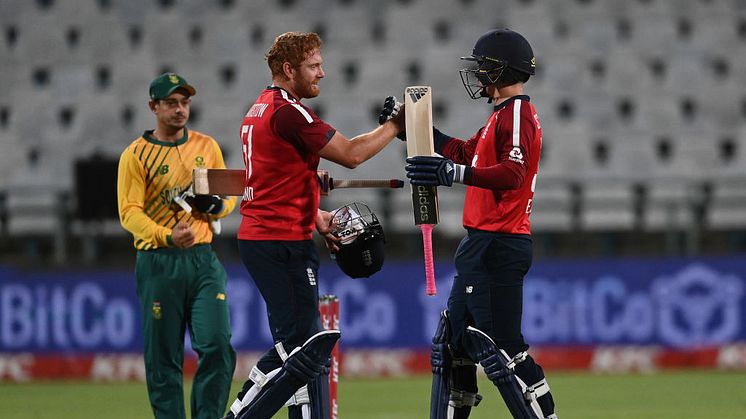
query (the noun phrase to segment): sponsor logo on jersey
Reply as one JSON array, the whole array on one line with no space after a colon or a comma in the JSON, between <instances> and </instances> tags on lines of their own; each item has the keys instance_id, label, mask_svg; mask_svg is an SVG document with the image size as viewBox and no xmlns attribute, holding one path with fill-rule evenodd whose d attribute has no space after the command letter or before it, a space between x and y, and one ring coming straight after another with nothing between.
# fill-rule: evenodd
<instances>
[{"instance_id":1,"label":"sponsor logo on jersey","mask_svg":"<svg viewBox=\"0 0 746 419\"><path fill-rule=\"evenodd\" d=\"M159 167L156 173L159 175L164 175L168 173L169 171L169 166L167 165L163 165Z\"/></svg>"},{"instance_id":2,"label":"sponsor logo on jersey","mask_svg":"<svg viewBox=\"0 0 746 419\"><path fill-rule=\"evenodd\" d=\"M195 163L197 167L204 167L205 165L204 157L202 156L196 156L195 159Z\"/></svg>"},{"instance_id":3,"label":"sponsor logo on jersey","mask_svg":"<svg viewBox=\"0 0 746 419\"><path fill-rule=\"evenodd\" d=\"M520 164L524 164L524 158L522 153L519 147L513 147L509 153L509 160Z\"/></svg>"}]
</instances>

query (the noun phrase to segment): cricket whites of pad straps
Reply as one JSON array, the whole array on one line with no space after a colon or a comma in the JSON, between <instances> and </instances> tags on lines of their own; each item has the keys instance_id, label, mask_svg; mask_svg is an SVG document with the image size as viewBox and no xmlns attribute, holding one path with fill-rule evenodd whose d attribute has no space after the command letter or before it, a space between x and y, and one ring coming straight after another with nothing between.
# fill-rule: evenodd
<instances>
[{"instance_id":1,"label":"cricket whites of pad straps","mask_svg":"<svg viewBox=\"0 0 746 419\"><path fill-rule=\"evenodd\" d=\"M430 419L447 419L468 417L472 408L477 406L483 397L476 393L477 385L477 373L475 363L469 359L455 357L449 344L451 337L450 325L448 317L448 310L443 310L435 334L432 339L431 356L432 378L430 413Z\"/></svg>"},{"instance_id":2,"label":"cricket whites of pad straps","mask_svg":"<svg viewBox=\"0 0 746 419\"><path fill-rule=\"evenodd\" d=\"M509 410L515 419L558 419L554 413L545 416L537 400L540 397L548 393L549 389L546 379L542 379L538 382L528 386L521 378L516 375L514 370L516 365L524 361L528 355L526 352L521 352L512 358L503 350L497 347L495 343L487 334L476 328L468 326L464 335L464 346L469 356L481 364L487 376L498 389Z\"/></svg>"},{"instance_id":3,"label":"cricket whites of pad straps","mask_svg":"<svg viewBox=\"0 0 746 419\"><path fill-rule=\"evenodd\" d=\"M255 383L240 400L236 400L230 408L236 419L269 419L293 397L297 396L297 400L302 400L303 394L295 395L299 389L317 378L325 369L332 350L339 339L341 333L337 330L325 330L314 335L301 346L293 350L284 361L282 367L265 374L255 368L251 370L250 379ZM280 345L277 353L283 353Z\"/></svg>"}]
</instances>

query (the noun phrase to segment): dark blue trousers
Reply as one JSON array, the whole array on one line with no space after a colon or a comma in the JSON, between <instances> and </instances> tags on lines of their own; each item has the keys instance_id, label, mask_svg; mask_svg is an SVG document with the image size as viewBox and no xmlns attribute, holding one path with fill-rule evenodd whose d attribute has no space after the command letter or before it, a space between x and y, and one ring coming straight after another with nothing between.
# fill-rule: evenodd
<instances>
[{"instance_id":1,"label":"dark blue trousers","mask_svg":"<svg viewBox=\"0 0 746 419\"><path fill-rule=\"evenodd\" d=\"M461 242L456 252L455 263L457 273L448 301L448 306L453 337L452 342L454 348L460 348L463 334L467 326L473 326L488 334L500 348L512 355L528 349L521 332L523 289L524 277L532 264L532 238L527 235L501 234L468 229L468 234Z\"/></svg>"},{"instance_id":2,"label":"dark blue trousers","mask_svg":"<svg viewBox=\"0 0 746 419\"><path fill-rule=\"evenodd\" d=\"M529 348L521 332L523 301L523 282L532 262L532 240L530 236L524 235L494 233L469 229L467 235L461 242L456 252L455 261L457 272L448 301L449 319L452 332L451 344L456 358L467 358L462 345L463 336L467 326L473 326L489 335L497 345L511 357ZM543 371L530 355L515 367L515 374L529 385L538 382L545 377ZM476 376L471 372L468 377L454 373L454 387L469 391L476 392ZM539 402L544 412L554 412L553 396L549 393L539 398Z\"/></svg>"},{"instance_id":3,"label":"dark blue trousers","mask_svg":"<svg viewBox=\"0 0 746 419\"><path fill-rule=\"evenodd\" d=\"M313 240L299 241L262 241L238 240L241 259L259 290L266 304L269 323L274 342L281 342L288 353L296 347L301 345L314 334L322 330L318 306L318 287L317 283L319 264L318 253ZM259 369L265 373L282 366L282 361L273 347L262 356L257 365Z\"/></svg>"}]
</instances>

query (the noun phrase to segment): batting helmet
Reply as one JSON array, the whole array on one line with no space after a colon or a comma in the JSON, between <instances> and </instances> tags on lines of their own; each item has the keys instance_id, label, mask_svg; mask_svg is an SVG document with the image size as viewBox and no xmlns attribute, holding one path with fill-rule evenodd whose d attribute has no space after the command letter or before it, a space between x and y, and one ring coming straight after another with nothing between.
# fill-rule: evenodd
<instances>
[{"instance_id":1,"label":"batting helmet","mask_svg":"<svg viewBox=\"0 0 746 419\"><path fill-rule=\"evenodd\" d=\"M507 77L507 74L517 72L524 82L530 76L535 74L535 58L529 42L520 34L508 29L498 29L487 32L478 39L470 56L461 57L462 60L476 62L476 68L464 69L460 70L460 75L464 86L472 99L487 96L485 89L486 87L499 82L505 82L514 77Z\"/></svg>"},{"instance_id":2,"label":"batting helmet","mask_svg":"<svg viewBox=\"0 0 746 419\"><path fill-rule=\"evenodd\" d=\"M375 214L371 212L368 206L363 203L354 202L333 211L335 227L332 233L341 239L339 243L339 250L331 254L342 271L352 278L358 278L369 277L380 270L384 262L384 248L385 238L383 229Z\"/></svg>"}]
</instances>

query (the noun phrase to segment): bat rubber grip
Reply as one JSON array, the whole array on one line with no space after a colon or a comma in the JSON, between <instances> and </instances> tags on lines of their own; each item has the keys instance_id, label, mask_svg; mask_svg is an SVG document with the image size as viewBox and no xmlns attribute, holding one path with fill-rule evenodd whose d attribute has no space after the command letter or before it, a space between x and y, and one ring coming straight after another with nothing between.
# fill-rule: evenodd
<instances>
[{"instance_id":1,"label":"bat rubber grip","mask_svg":"<svg viewBox=\"0 0 746 419\"><path fill-rule=\"evenodd\" d=\"M434 266L432 246L432 232L434 225L432 224L421 224L420 227L422 233L424 253L424 260L426 279L426 294L429 296L433 296L437 293L435 281Z\"/></svg>"}]
</instances>

